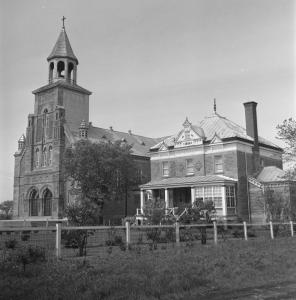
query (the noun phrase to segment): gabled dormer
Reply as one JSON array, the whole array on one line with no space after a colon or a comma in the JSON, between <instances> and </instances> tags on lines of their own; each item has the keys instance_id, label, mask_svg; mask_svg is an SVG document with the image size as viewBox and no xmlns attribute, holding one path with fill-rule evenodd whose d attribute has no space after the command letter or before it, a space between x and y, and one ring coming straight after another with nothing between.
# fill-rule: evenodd
<instances>
[{"instance_id":1,"label":"gabled dormer","mask_svg":"<svg viewBox=\"0 0 296 300\"><path fill-rule=\"evenodd\" d=\"M168 147L164 141L163 141L159 149L159 151L167 151L168 149Z\"/></svg>"},{"instance_id":2,"label":"gabled dormer","mask_svg":"<svg viewBox=\"0 0 296 300\"><path fill-rule=\"evenodd\" d=\"M203 144L204 137L204 133L202 129L200 127L192 125L189 121L187 117L183 124L183 129L180 131L175 140L175 148L185 147L195 145L199 145Z\"/></svg>"},{"instance_id":3,"label":"gabled dormer","mask_svg":"<svg viewBox=\"0 0 296 300\"><path fill-rule=\"evenodd\" d=\"M217 144L222 143L222 141L218 134L216 133L215 133L210 143L211 144Z\"/></svg>"}]
</instances>

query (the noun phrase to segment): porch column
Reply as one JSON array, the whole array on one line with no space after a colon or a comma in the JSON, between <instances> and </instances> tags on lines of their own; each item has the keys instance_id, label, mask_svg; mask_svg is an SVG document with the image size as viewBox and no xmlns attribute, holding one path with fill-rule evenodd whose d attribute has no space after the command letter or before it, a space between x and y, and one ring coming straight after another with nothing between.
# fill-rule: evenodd
<instances>
[{"instance_id":1,"label":"porch column","mask_svg":"<svg viewBox=\"0 0 296 300\"><path fill-rule=\"evenodd\" d=\"M191 187L191 199L192 207L195 201L195 187Z\"/></svg>"},{"instance_id":2,"label":"porch column","mask_svg":"<svg viewBox=\"0 0 296 300\"><path fill-rule=\"evenodd\" d=\"M222 186L222 214L223 216L227 216L227 210L226 195L226 187L224 186Z\"/></svg>"},{"instance_id":3,"label":"porch column","mask_svg":"<svg viewBox=\"0 0 296 300\"><path fill-rule=\"evenodd\" d=\"M165 190L165 208L168 209L169 207L169 195L167 187Z\"/></svg>"},{"instance_id":4,"label":"porch column","mask_svg":"<svg viewBox=\"0 0 296 300\"><path fill-rule=\"evenodd\" d=\"M144 191L145 190L141 189L140 194L140 209L142 214L143 214L144 202Z\"/></svg>"}]
</instances>

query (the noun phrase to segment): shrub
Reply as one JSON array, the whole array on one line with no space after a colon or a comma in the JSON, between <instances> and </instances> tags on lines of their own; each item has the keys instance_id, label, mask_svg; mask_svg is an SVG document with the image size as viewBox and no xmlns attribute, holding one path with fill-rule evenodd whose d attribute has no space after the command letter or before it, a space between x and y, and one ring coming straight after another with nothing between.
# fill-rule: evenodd
<instances>
[{"instance_id":1,"label":"shrub","mask_svg":"<svg viewBox=\"0 0 296 300\"><path fill-rule=\"evenodd\" d=\"M21 240L24 241L28 241L30 238L30 233L32 232L28 231L23 231L21 234Z\"/></svg>"},{"instance_id":2,"label":"shrub","mask_svg":"<svg viewBox=\"0 0 296 300\"><path fill-rule=\"evenodd\" d=\"M79 249L79 251L78 255L81 256L86 255L86 251L87 239L89 236L94 234L94 232L90 230L63 230L62 233L62 240L64 243L66 248L70 248Z\"/></svg>"},{"instance_id":3,"label":"shrub","mask_svg":"<svg viewBox=\"0 0 296 300\"><path fill-rule=\"evenodd\" d=\"M45 248L39 246L31 245L22 246L15 250L16 241L9 241L11 242L7 244L9 250L8 255L4 257L3 264L4 266L12 268L17 265L22 265L23 270L24 272L26 271L26 267L28 264L32 264L46 261L46 255Z\"/></svg>"},{"instance_id":4,"label":"shrub","mask_svg":"<svg viewBox=\"0 0 296 300\"><path fill-rule=\"evenodd\" d=\"M17 245L17 241L15 239L11 240L5 241L5 247L8 249L15 249L16 245Z\"/></svg>"}]
</instances>

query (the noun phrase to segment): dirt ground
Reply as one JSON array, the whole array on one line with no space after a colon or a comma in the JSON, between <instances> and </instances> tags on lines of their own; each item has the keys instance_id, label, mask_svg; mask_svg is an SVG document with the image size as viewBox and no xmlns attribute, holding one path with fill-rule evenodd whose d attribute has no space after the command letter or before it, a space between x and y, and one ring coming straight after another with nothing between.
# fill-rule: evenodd
<instances>
[{"instance_id":1,"label":"dirt ground","mask_svg":"<svg viewBox=\"0 0 296 300\"><path fill-rule=\"evenodd\" d=\"M289 300L296 300L296 278L294 282L288 281L290 282L280 282L267 285L259 286L251 288L246 288L238 290L226 291L220 292L222 291L214 291L208 294L204 295L199 294L189 299L212 300L238 300L236 299L243 300L283 300L281 299Z\"/></svg>"}]
</instances>

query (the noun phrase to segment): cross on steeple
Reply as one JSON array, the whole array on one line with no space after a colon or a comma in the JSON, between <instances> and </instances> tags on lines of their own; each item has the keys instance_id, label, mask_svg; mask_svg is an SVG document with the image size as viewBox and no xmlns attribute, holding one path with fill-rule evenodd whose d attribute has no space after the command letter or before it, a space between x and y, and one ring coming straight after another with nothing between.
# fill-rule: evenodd
<instances>
[{"instance_id":1,"label":"cross on steeple","mask_svg":"<svg viewBox=\"0 0 296 300\"><path fill-rule=\"evenodd\" d=\"M66 18L64 16L62 17L62 21L63 25L62 28L65 29L65 25L64 22Z\"/></svg>"}]
</instances>

